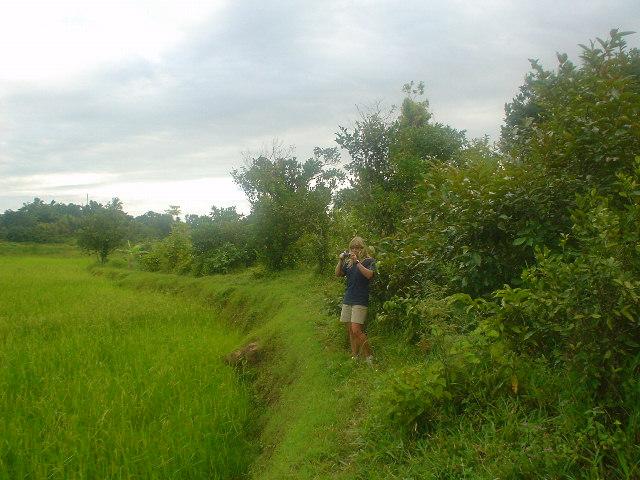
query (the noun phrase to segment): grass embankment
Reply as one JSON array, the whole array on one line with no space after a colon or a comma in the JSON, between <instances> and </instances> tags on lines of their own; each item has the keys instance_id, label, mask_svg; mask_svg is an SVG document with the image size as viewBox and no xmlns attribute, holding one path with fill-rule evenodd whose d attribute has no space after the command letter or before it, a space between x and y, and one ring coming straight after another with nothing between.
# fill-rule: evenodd
<instances>
[{"instance_id":1,"label":"grass embankment","mask_svg":"<svg viewBox=\"0 0 640 480\"><path fill-rule=\"evenodd\" d=\"M322 288L316 276L310 273L288 272L277 275L263 276L251 271L232 275L198 278L98 268L93 272L111 277L120 285L128 288L168 292L210 305L232 330L242 330L246 338L238 345L257 340L264 348L264 359L256 368L246 371L257 396L257 407L263 412L256 418L261 434L256 440L262 452L250 468L251 477L265 479L300 478L356 478L349 465L357 429L357 414L364 392L358 379L371 376L374 372L366 365L352 363L347 353L344 334L335 317L326 314Z\"/></svg>"},{"instance_id":2,"label":"grass embankment","mask_svg":"<svg viewBox=\"0 0 640 480\"><path fill-rule=\"evenodd\" d=\"M239 342L239 334L222 327L210 308L193 301L151 292L136 292L120 288L107 279L92 277L87 270L87 258L57 258L51 255L25 256L4 247L0 262L0 474L0 478L232 478L242 476L257 451L248 437L251 417L250 396L233 371L219 360Z\"/></svg>"}]
</instances>

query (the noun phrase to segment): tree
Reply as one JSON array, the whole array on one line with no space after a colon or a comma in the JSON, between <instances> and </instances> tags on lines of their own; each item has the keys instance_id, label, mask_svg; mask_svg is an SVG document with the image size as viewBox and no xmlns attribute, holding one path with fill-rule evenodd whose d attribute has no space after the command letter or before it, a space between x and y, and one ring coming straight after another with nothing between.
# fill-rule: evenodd
<instances>
[{"instance_id":1,"label":"tree","mask_svg":"<svg viewBox=\"0 0 640 480\"><path fill-rule=\"evenodd\" d=\"M24 242L56 242L67 241L72 238L79 227L82 210L80 206L72 204L63 204L53 201L46 203L38 198L34 198L33 202L24 204L21 208L16 211L8 210L0 215L0 237L11 241Z\"/></svg>"},{"instance_id":2,"label":"tree","mask_svg":"<svg viewBox=\"0 0 640 480\"><path fill-rule=\"evenodd\" d=\"M349 153L352 161L345 166L352 178L352 194L342 194L343 199L349 198L361 225L365 226L368 234L381 237L394 234L403 218L406 204L415 188L429 168L429 162L450 162L466 144L465 132L437 123L430 123L431 115L428 109L428 101L419 99L424 93L424 84L411 82L404 85L403 90L406 96L402 104L399 116L393 118L394 108L385 114L378 104L368 112L361 113L361 119L356 121L353 130L340 126L336 142Z\"/></svg>"},{"instance_id":3,"label":"tree","mask_svg":"<svg viewBox=\"0 0 640 480\"><path fill-rule=\"evenodd\" d=\"M165 214L170 215L175 222L179 222L180 221L180 217L179 216L181 212L181 209L179 205L170 205L168 209L165 210Z\"/></svg>"},{"instance_id":4,"label":"tree","mask_svg":"<svg viewBox=\"0 0 640 480\"><path fill-rule=\"evenodd\" d=\"M102 265L106 262L108 255L121 245L124 241L127 231L127 227L130 219L123 211L121 202L118 198L114 198L104 206L92 200L85 208L87 212L78 235L78 245L83 249L91 253L96 253Z\"/></svg>"},{"instance_id":5,"label":"tree","mask_svg":"<svg viewBox=\"0 0 640 480\"><path fill-rule=\"evenodd\" d=\"M234 268L249 265L254 262L256 257L250 224L245 216L236 212L236 207L220 208L213 206L209 215L204 216L192 215L186 215L186 222L190 229L191 239L193 247L194 262L192 271L198 275L205 275L215 273L225 273Z\"/></svg>"},{"instance_id":6,"label":"tree","mask_svg":"<svg viewBox=\"0 0 640 480\"><path fill-rule=\"evenodd\" d=\"M233 179L244 191L251 204L251 220L254 225L256 242L260 252L269 268L280 269L286 265L294 244L302 239L305 234L312 236L318 266L322 266L326 259L326 252L328 221L328 208L331 202L333 193L342 176L338 169L328 167L338 161L339 156L336 148L323 149L315 148L313 157L302 163L298 161L291 151L285 151L275 145L270 153L248 159L247 166L232 172Z\"/></svg>"},{"instance_id":7,"label":"tree","mask_svg":"<svg viewBox=\"0 0 640 480\"><path fill-rule=\"evenodd\" d=\"M131 227L134 238L139 239L158 239L166 237L171 232L171 228L174 222L172 215L168 213L161 214L151 211L145 212L145 214L135 217L131 225Z\"/></svg>"},{"instance_id":8,"label":"tree","mask_svg":"<svg viewBox=\"0 0 640 480\"><path fill-rule=\"evenodd\" d=\"M588 46L582 45L581 65L576 67L565 54L558 54L558 67L556 72L545 70L536 60L531 60L533 71L527 76L519 94L512 103L507 105L505 125L502 129L501 148L507 154L524 163L540 163L547 169L550 176L568 175L580 180L581 188L577 191L567 191L567 195L573 198L576 193L583 193L593 187L607 190L613 184L619 171L632 172L635 156L640 150L640 50L634 49L628 50L624 37L632 33L612 29L609 39L597 39Z\"/></svg>"}]
</instances>

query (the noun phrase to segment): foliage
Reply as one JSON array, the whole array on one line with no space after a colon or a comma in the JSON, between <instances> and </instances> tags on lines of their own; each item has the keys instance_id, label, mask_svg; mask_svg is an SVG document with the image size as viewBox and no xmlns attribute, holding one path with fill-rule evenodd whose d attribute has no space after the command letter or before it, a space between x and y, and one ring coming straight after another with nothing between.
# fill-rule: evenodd
<instances>
[{"instance_id":1,"label":"foliage","mask_svg":"<svg viewBox=\"0 0 640 480\"><path fill-rule=\"evenodd\" d=\"M369 419L372 444L394 458L404 454L408 462L423 449L433 459L435 437L445 443L448 432L456 431L458 414L478 428L485 428L488 415L501 422L520 415L542 414L538 420L549 441L543 454L490 475L525 478L542 470L570 476L585 470L594 478L632 478L637 475L638 398L637 375L640 362L640 226L640 176L638 112L640 105L638 50L626 51L622 33L613 30L610 39L584 48L582 67L576 68L561 54L558 73L545 72L537 63L518 97L507 108L507 120L498 154L483 140L468 143L447 162L430 161L413 182L415 191L395 233L380 240L376 303L381 306L373 331L394 336L414 345L424 358L392 368L377 388L375 414ZM495 413L497 401L512 405L512 412ZM428 477L435 474L423 464L411 464ZM552 422L553 430L547 432L543 422ZM417 471L398 469L413 477ZM370 456L379 458L372 447Z\"/></svg>"},{"instance_id":2,"label":"foliage","mask_svg":"<svg viewBox=\"0 0 640 480\"><path fill-rule=\"evenodd\" d=\"M406 342L413 344L419 343L425 352L431 348L423 342L429 335L446 331L451 332L455 330L458 334L467 333L476 326L476 320L474 315L469 315L468 311L459 308L455 300L461 296L471 299L468 295L458 293L449 297L444 295L444 290L435 285L431 287L431 292L416 296L401 297L395 296L383 303L381 311L377 317L377 326L387 332L400 333Z\"/></svg>"},{"instance_id":3,"label":"foliage","mask_svg":"<svg viewBox=\"0 0 640 480\"><path fill-rule=\"evenodd\" d=\"M105 263L109 254L121 245L124 241L130 219L122 210L122 204L118 198L114 198L104 206L96 202L92 201L85 209L86 213L83 219L81 228L78 234L78 244L83 250L97 254L101 263Z\"/></svg>"},{"instance_id":4,"label":"foliage","mask_svg":"<svg viewBox=\"0 0 640 480\"><path fill-rule=\"evenodd\" d=\"M380 282L386 286L384 290L377 290L377 296L384 300L397 296L421 295L429 292L432 285L440 285L446 294L464 292L475 296L486 294L506 283L516 282L523 267L534 261L533 249L537 245L552 244L570 223L567 207L571 201L564 196L565 189L573 180L565 178L547 178L542 169L520 164L503 164L491 156L466 154L465 165L433 164L416 194L416 200L408 205L407 216L397 234L384 239L380 244Z\"/></svg>"},{"instance_id":5,"label":"foliage","mask_svg":"<svg viewBox=\"0 0 640 480\"><path fill-rule=\"evenodd\" d=\"M533 71L528 75L519 95L506 108L506 121L502 131L502 150L522 162L543 164L551 176L568 174L580 178L584 185L579 191L584 192L593 185L604 190L614 181L616 172L622 170L628 173L633 169L633 157L640 149L640 53L637 49L627 50L624 36L633 32L620 32L614 28L607 40L598 39L588 47L583 45L582 65L578 68L569 61L566 54L558 55L559 64L557 72L545 71L537 61L531 61Z\"/></svg>"},{"instance_id":6,"label":"foliage","mask_svg":"<svg viewBox=\"0 0 640 480\"><path fill-rule=\"evenodd\" d=\"M186 273L191 270L193 255L193 249L188 227L185 223L175 223L172 228L171 232L168 236L161 240L152 244L148 250L148 253L141 257L141 263L144 269L151 271L157 271L179 273Z\"/></svg>"},{"instance_id":7,"label":"foliage","mask_svg":"<svg viewBox=\"0 0 640 480\"><path fill-rule=\"evenodd\" d=\"M131 231L129 236L137 241L147 241L159 239L166 237L170 232L174 221L171 215L167 213L161 214L151 211L149 211L144 214L134 218L131 224Z\"/></svg>"},{"instance_id":8,"label":"foliage","mask_svg":"<svg viewBox=\"0 0 640 480\"><path fill-rule=\"evenodd\" d=\"M245 192L251 204L251 221L254 227L256 243L259 253L269 268L281 269L289 264L292 246L305 234L312 234L315 239L314 258L319 269L326 268L328 257L328 215L327 211L332 199L332 193L341 177L339 170L328 167L338 161L337 149L314 149L314 157L302 163L289 153L275 147L269 156L262 155L250 159L248 165L232 172L234 180Z\"/></svg>"},{"instance_id":9,"label":"foliage","mask_svg":"<svg viewBox=\"0 0 640 480\"><path fill-rule=\"evenodd\" d=\"M46 203L36 197L32 202L26 203L17 211L9 210L0 215L0 239L18 242L52 243L69 242L73 240L81 227L85 217L93 212L90 205L85 206L77 205L72 203L66 204L53 201ZM169 233L173 220L170 215L157 213L150 211L142 215L129 220L127 230L126 237L133 242L163 238Z\"/></svg>"},{"instance_id":10,"label":"foliage","mask_svg":"<svg viewBox=\"0 0 640 480\"><path fill-rule=\"evenodd\" d=\"M429 423L445 402L451 400L452 396L447 389L447 384L444 374L444 365L440 362L433 362L426 365L412 365L404 368L389 379L387 389L383 391L380 400L382 408L386 408L386 413L395 427L412 427L416 432L418 428L418 423Z\"/></svg>"},{"instance_id":11,"label":"foliage","mask_svg":"<svg viewBox=\"0 0 640 480\"><path fill-rule=\"evenodd\" d=\"M569 210L576 207L575 193L585 193L594 185L604 194L611 189L617 171L631 172L633 152L640 149L638 115L640 85L638 51L626 51L622 37L626 34L612 31L610 41L599 41L603 48L588 47L583 54L584 66L578 69L572 66L564 55L559 56L560 66L557 74L544 71L534 63L534 72L528 76L520 94L508 108L501 146L508 156L497 155L484 141L474 142L459 152L446 164L434 162L424 169L424 181L415 184L415 193L397 233L381 241L381 271L386 289L377 293L384 300L392 297L419 294L434 283L445 286L448 292L462 291L474 295L485 295L506 283L518 285L521 268L536 262L533 252L536 246L558 249L559 235L571 227Z\"/></svg>"},{"instance_id":12,"label":"foliage","mask_svg":"<svg viewBox=\"0 0 640 480\"><path fill-rule=\"evenodd\" d=\"M127 261L127 268L134 268L134 266L138 266L142 256L148 253L145 249L145 246L142 244L134 244L129 240L127 240L126 246L118 250L123 253Z\"/></svg>"},{"instance_id":13,"label":"foliage","mask_svg":"<svg viewBox=\"0 0 640 480\"><path fill-rule=\"evenodd\" d=\"M242 249L236 245L231 243L225 243L210 253L206 256L198 256L194 258L192 272L197 275L206 275L222 273L228 273L232 270L241 266L247 266L253 259L246 250Z\"/></svg>"},{"instance_id":14,"label":"foliage","mask_svg":"<svg viewBox=\"0 0 640 480\"><path fill-rule=\"evenodd\" d=\"M216 273L226 273L232 269L252 264L256 258L251 226L247 218L236 212L235 207L219 208L213 206L209 216L186 215L186 221L189 226L194 258L192 272L197 275L206 275Z\"/></svg>"},{"instance_id":15,"label":"foliage","mask_svg":"<svg viewBox=\"0 0 640 480\"><path fill-rule=\"evenodd\" d=\"M413 190L429 167L429 160L436 159L443 162L449 161L466 143L464 132L438 123L429 123L431 116L426 99L419 102L418 97L424 94L424 85L421 81L416 88L412 82L404 86L403 91L407 94L398 117L393 119L393 110L384 114L379 105L369 112L363 112L352 130L341 126L335 142L349 153L352 161L345 166L352 178L352 190L351 201L363 229L381 237L393 234L404 216L404 206L411 197Z\"/></svg>"},{"instance_id":16,"label":"foliage","mask_svg":"<svg viewBox=\"0 0 640 480\"><path fill-rule=\"evenodd\" d=\"M523 272L523 286L519 288L507 287L496 292L501 307L495 318L518 351L543 353L579 372L583 381L604 396L618 400L621 395L620 387L640 349L640 283L639 279L640 270L640 158L637 158L634 176L618 173L618 181L613 187L618 195L616 200L598 194L595 190L578 198L578 208L571 214L574 224L570 235L563 237L563 251L556 253L541 248L537 253L537 263Z\"/></svg>"},{"instance_id":17,"label":"foliage","mask_svg":"<svg viewBox=\"0 0 640 480\"><path fill-rule=\"evenodd\" d=\"M411 363L389 373L389 377L380 391L380 409L378 414L397 428L410 429L415 433L422 432L431 427L433 422L440 421L471 403L490 401L499 394L518 394L519 362L502 340L493 323L483 318L483 312L488 309L484 300L472 300L470 296L459 293L443 298L435 292L429 297L396 298L384 303L384 314L380 316L380 322L403 333L401 338L415 344L428 362Z\"/></svg>"},{"instance_id":18,"label":"foliage","mask_svg":"<svg viewBox=\"0 0 640 480\"><path fill-rule=\"evenodd\" d=\"M0 238L17 242L35 242L39 243L52 242L62 242L70 240L80 227L82 214L82 207L72 204L64 204L53 201L47 204L37 197L30 203L26 203L16 211L8 210L0 215Z\"/></svg>"}]
</instances>

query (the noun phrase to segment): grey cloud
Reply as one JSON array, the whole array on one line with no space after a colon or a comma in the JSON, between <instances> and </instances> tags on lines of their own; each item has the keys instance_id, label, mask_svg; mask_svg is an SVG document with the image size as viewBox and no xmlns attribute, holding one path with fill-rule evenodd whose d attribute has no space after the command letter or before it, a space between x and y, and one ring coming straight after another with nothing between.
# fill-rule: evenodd
<instances>
[{"instance_id":1,"label":"grey cloud","mask_svg":"<svg viewBox=\"0 0 640 480\"><path fill-rule=\"evenodd\" d=\"M410 80L424 80L435 118L477 136L498 133L504 103L511 100L529 67L527 57L539 57L548 69L555 66L555 50L567 51L574 60L580 52L576 44L597 36L605 36L611 27L631 28L640 22L636 1L600 2L542 2L495 2L375 2L353 1L325 2L231 2L227 9L205 21L186 40L157 63L136 59L106 67L65 86L13 86L0 96L1 134L0 174L7 176L59 172L104 172L120 174L123 179L182 179L223 175L242 162L242 150L255 149L277 136L286 144L297 144L299 157L309 156L312 146L329 144L339 124L348 125L357 115L356 104L365 105L381 100L388 104L400 102L400 86ZM638 35L630 38L630 44L639 46Z\"/></svg>"}]
</instances>

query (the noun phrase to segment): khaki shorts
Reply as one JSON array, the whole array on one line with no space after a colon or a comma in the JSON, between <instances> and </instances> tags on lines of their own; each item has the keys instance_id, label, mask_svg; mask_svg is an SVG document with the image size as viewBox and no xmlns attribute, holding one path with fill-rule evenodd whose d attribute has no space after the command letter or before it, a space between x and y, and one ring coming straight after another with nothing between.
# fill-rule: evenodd
<instances>
[{"instance_id":1,"label":"khaki shorts","mask_svg":"<svg viewBox=\"0 0 640 480\"><path fill-rule=\"evenodd\" d=\"M364 324L366 319L368 307L360 305L349 305L343 304L340 319L341 322L346 323L353 323Z\"/></svg>"}]
</instances>

